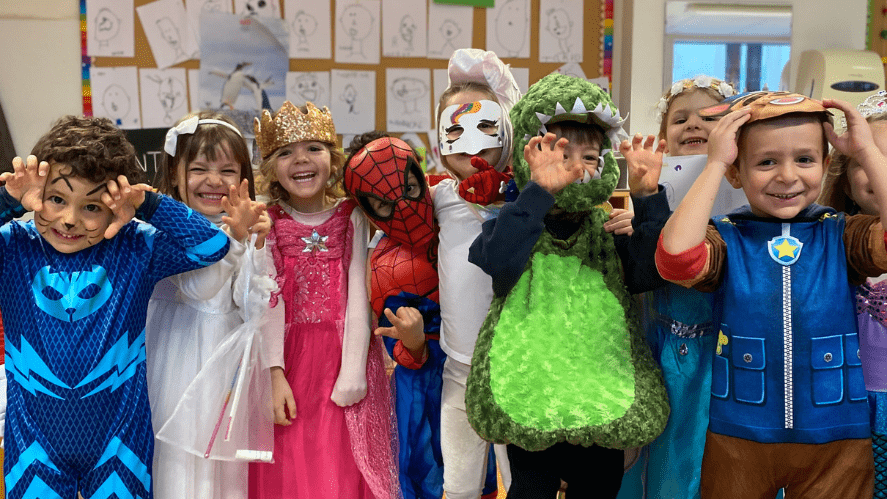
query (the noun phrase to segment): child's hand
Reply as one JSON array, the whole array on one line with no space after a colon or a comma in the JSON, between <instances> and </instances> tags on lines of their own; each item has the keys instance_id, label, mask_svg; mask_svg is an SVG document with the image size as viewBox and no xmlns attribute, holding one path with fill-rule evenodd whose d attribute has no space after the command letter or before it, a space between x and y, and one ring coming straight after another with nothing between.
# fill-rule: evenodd
<instances>
[{"instance_id":1,"label":"child's hand","mask_svg":"<svg viewBox=\"0 0 887 499\"><path fill-rule=\"evenodd\" d=\"M101 199L111 210L113 214L113 218L104 235L107 240L114 237L120 229L134 217L135 213L145 200L145 193L152 190L151 186L143 184L130 185L128 179L121 174L116 180L108 180L106 184L107 191L102 194Z\"/></svg>"},{"instance_id":2,"label":"child's hand","mask_svg":"<svg viewBox=\"0 0 887 499\"><path fill-rule=\"evenodd\" d=\"M387 327L379 327L373 332L377 336L382 335L401 340L406 348L413 352L421 352L425 345L424 322L420 311L414 307L402 307L398 308L396 315L390 308L385 308L384 313L393 326Z\"/></svg>"},{"instance_id":3,"label":"child's hand","mask_svg":"<svg viewBox=\"0 0 887 499\"><path fill-rule=\"evenodd\" d=\"M265 241L272 225L271 220L266 211L263 211L257 223L252 226L251 233L257 235L255 243L255 249L261 249L264 247Z\"/></svg>"},{"instance_id":4,"label":"child's hand","mask_svg":"<svg viewBox=\"0 0 887 499\"><path fill-rule=\"evenodd\" d=\"M609 214L610 219L604 223L604 227L605 231L619 235L624 234L630 236L633 234L633 229L632 222L635 212L617 208L612 210Z\"/></svg>"},{"instance_id":5,"label":"child's hand","mask_svg":"<svg viewBox=\"0 0 887 499\"><path fill-rule=\"evenodd\" d=\"M231 231L232 238L238 241L244 241L251 233L251 229L259 220L266 207L263 203L252 201L249 196L249 185L247 180L243 179L239 187L232 185L229 186L229 195L222 198L221 205L227 215L222 217L223 223L226 223Z\"/></svg>"},{"instance_id":6,"label":"child's hand","mask_svg":"<svg viewBox=\"0 0 887 499\"><path fill-rule=\"evenodd\" d=\"M858 161L861 154L868 148L878 148L874 142L870 126L866 120L855 107L846 102L840 100L824 99L822 102L824 107L838 109L844 112L847 125L846 131L840 136L835 133L833 125L826 122L822 124L829 141L837 150Z\"/></svg>"},{"instance_id":7,"label":"child's hand","mask_svg":"<svg viewBox=\"0 0 887 499\"><path fill-rule=\"evenodd\" d=\"M351 373L355 369L346 369L342 368L340 372L331 395L331 400L339 406L344 407L358 403L366 396L367 390L367 386L365 372Z\"/></svg>"},{"instance_id":8,"label":"child's hand","mask_svg":"<svg viewBox=\"0 0 887 499\"><path fill-rule=\"evenodd\" d=\"M652 195L658 193L658 183L662 166L662 161L666 144L666 140L660 140L654 151L655 136L649 134L644 142L642 134L636 134L631 142L624 140L620 145L619 150L626 160L628 172L628 185L632 194L640 197Z\"/></svg>"},{"instance_id":9,"label":"child's hand","mask_svg":"<svg viewBox=\"0 0 887 499\"><path fill-rule=\"evenodd\" d=\"M568 141L565 137L556 141L556 135L547 132L544 137L532 137L524 149L524 157L530 167L530 179L551 194L556 195L565 187L583 176L585 172L583 168L577 167L569 168L564 162L564 153Z\"/></svg>"},{"instance_id":10,"label":"child's hand","mask_svg":"<svg viewBox=\"0 0 887 499\"><path fill-rule=\"evenodd\" d=\"M5 182L6 190L11 196L20 201L23 207L29 211L41 211L43 194L44 189L49 170L49 164L44 161L38 163L36 156L29 155L25 163L20 157L16 157L12 160L13 172L7 172L0 174L0 181Z\"/></svg>"},{"instance_id":11,"label":"child's hand","mask_svg":"<svg viewBox=\"0 0 887 499\"><path fill-rule=\"evenodd\" d=\"M296 406L292 390L286 377L283 368L278 366L270 369L272 385L272 396L275 424L286 426L292 425L291 420L296 418ZM289 415L287 418L287 411Z\"/></svg>"},{"instance_id":12,"label":"child's hand","mask_svg":"<svg viewBox=\"0 0 887 499\"><path fill-rule=\"evenodd\" d=\"M744 108L732 112L720 119L715 127L709 135L708 140L708 163L721 163L725 167L732 165L736 160L738 156L738 148L737 139L739 128L750 119L750 109Z\"/></svg>"},{"instance_id":13,"label":"child's hand","mask_svg":"<svg viewBox=\"0 0 887 499\"><path fill-rule=\"evenodd\" d=\"M494 202L500 197L500 193L503 189L503 183L506 184L511 180L511 176L507 174L499 172L489 165L487 161L478 156L473 156L470 160L472 166L478 170L478 171L461 182L459 186L459 193L462 198L469 202L486 206Z\"/></svg>"}]
</instances>

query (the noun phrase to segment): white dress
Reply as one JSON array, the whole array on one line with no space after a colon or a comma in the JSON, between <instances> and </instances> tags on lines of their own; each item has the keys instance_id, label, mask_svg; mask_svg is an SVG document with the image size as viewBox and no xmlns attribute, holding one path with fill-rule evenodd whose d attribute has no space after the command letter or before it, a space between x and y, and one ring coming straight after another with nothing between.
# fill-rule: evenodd
<instances>
[{"instance_id":1,"label":"white dress","mask_svg":"<svg viewBox=\"0 0 887 499\"><path fill-rule=\"evenodd\" d=\"M192 448L190 453L180 445L173 445L161 439L161 432L169 432L170 425L187 426L195 428L173 428L171 433L181 433L209 428L220 418L218 409L207 409L199 416L186 411L194 411L194 387L188 388L198 378L214 377L215 391L223 392L230 383L230 373L207 373L207 362L218 360L220 350L228 349L233 335L244 323L244 313L238 296L244 285L243 280L259 274L267 280L267 269L253 269L257 261L264 262L263 250L254 251L243 244L232 240L229 253L222 261L205 268L167 278L157 284L149 304L146 329L147 373L153 427L156 434L153 464L154 498L159 499L202 498L211 499L246 499L248 463L241 461L206 459ZM181 409L191 402L191 408ZM222 436L217 439L221 446Z\"/></svg>"}]
</instances>

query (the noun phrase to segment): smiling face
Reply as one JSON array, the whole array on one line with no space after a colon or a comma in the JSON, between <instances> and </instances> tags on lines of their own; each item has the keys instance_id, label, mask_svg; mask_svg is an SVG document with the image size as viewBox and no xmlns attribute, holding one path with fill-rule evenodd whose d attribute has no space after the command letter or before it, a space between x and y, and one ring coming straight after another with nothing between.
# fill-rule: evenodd
<instances>
[{"instance_id":1,"label":"smiling face","mask_svg":"<svg viewBox=\"0 0 887 499\"><path fill-rule=\"evenodd\" d=\"M740 136L737 163L727 169L727 180L736 188L742 188L755 215L766 218L790 219L794 217L818 198L825 169L823 131L820 121L811 117L787 117L753 123L745 126Z\"/></svg>"},{"instance_id":2,"label":"smiling face","mask_svg":"<svg viewBox=\"0 0 887 499\"><path fill-rule=\"evenodd\" d=\"M237 186L241 179L241 165L233 158L228 145L216 147L215 160L210 160L202 151L189 165L179 164L177 168L177 188L179 196L188 206L204 215L213 216L223 212L221 203L222 197L227 196L231 185Z\"/></svg>"},{"instance_id":3,"label":"smiling face","mask_svg":"<svg viewBox=\"0 0 887 499\"><path fill-rule=\"evenodd\" d=\"M96 244L104 239L104 233L112 221L113 215L111 211L101 200L101 196L106 190L106 183L94 183L78 177L70 176L71 170L67 165L55 163L51 165L43 195L43 210L35 213L35 223L40 234L52 247L62 253L75 253Z\"/></svg>"},{"instance_id":4,"label":"smiling face","mask_svg":"<svg viewBox=\"0 0 887 499\"><path fill-rule=\"evenodd\" d=\"M281 186L289 195L288 203L299 212L312 213L321 211L327 207L325 203L325 188L331 174L331 159L329 145L316 141L305 141L290 144L282 147L275 152L276 158L274 167L277 180Z\"/></svg>"},{"instance_id":5,"label":"smiling face","mask_svg":"<svg viewBox=\"0 0 887 499\"><path fill-rule=\"evenodd\" d=\"M665 118L666 122L665 133L666 145L666 152L671 156L680 156L708 154L707 138L716 125L719 118L715 117L700 117L699 110L715 105L719 102L708 92L701 89L688 89L677 96L671 101Z\"/></svg>"},{"instance_id":6,"label":"smiling face","mask_svg":"<svg viewBox=\"0 0 887 499\"><path fill-rule=\"evenodd\" d=\"M578 167L585 171L585 175L576 181L579 183L585 183L593 179L600 179L600 167L602 166L599 161L600 145L591 144L573 143L568 143L564 151L564 164L571 170Z\"/></svg>"},{"instance_id":7,"label":"smiling face","mask_svg":"<svg viewBox=\"0 0 887 499\"><path fill-rule=\"evenodd\" d=\"M879 215L879 205L875 197L867 175L861 166L855 161L851 161L847 168L848 181L847 194L859 207L862 214L873 215ZM887 121L877 121L870 124L875 143L881 152L887 154Z\"/></svg>"}]
</instances>

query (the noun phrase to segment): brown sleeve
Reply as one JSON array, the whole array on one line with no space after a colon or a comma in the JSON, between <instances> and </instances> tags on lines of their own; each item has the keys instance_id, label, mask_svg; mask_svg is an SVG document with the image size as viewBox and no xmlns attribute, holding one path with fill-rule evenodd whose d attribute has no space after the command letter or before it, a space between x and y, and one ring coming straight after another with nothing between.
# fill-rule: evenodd
<instances>
[{"instance_id":1,"label":"brown sleeve","mask_svg":"<svg viewBox=\"0 0 887 499\"><path fill-rule=\"evenodd\" d=\"M708 224L706 234L705 243L709 248L709 257L706 268L700 273L695 284L692 286L697 290L705 292L712 292L718 289L722 279L726 262L727 250L726 244L713 224Z\"/></svg>"},{"instance_id":2,"label":"brown sleeve","mask_svg":"<svg viewBox=\"0 0 887 499\"><path fill-rule=\"evenodd\" d=\"M846 216L846 223L843 237L846 251L848 270L848 280L855 285L862 284L867 277L877 277L887 272L887 248L885 248L885 233L879 217L867 215Z\"/></svg>"}]
</instances>

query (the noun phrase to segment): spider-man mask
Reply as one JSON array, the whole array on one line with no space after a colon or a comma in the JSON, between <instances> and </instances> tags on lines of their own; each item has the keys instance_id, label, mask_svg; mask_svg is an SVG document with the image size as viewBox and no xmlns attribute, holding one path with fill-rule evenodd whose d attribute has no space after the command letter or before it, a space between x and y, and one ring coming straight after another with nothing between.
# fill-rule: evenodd
<instances>
[{"instance_id":1,"label":"spider-man mask","mask_svg":"<svg viewBox=\"0 0 887 499\"><path fill-rule=\"evenodd\" d=\"M408 245L416 246L428 243L435 233L432 201L424 175L410 146L400 139L384 136L369 143L350 159L344 172L344 185L346 190L355 197L369 218L392 239Z\"/></svg>"}]
</instances>

